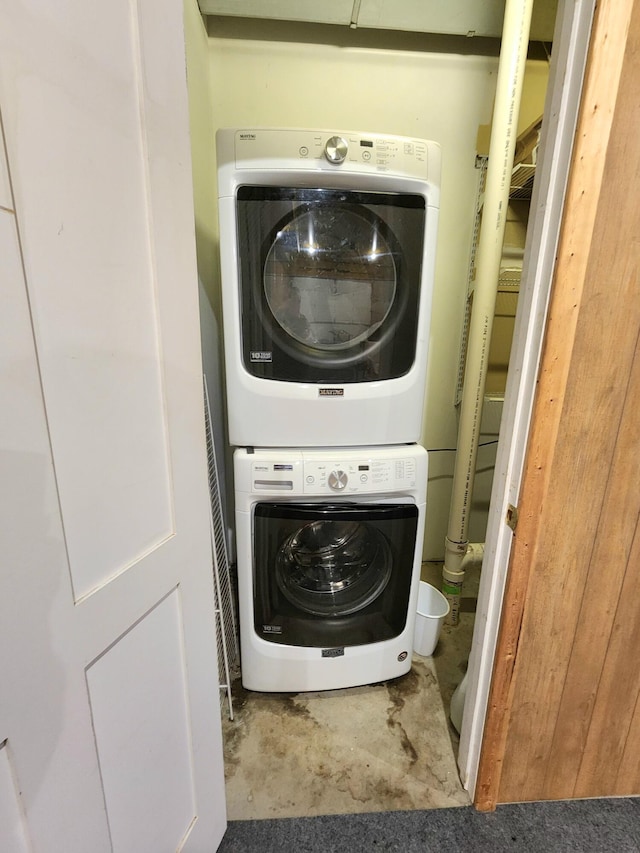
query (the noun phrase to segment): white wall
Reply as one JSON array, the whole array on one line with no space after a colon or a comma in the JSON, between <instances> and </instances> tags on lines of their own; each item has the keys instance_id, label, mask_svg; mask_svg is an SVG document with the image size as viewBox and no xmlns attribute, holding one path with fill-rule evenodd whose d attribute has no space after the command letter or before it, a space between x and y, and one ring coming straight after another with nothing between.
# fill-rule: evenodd
<instances>
[{"instance_id":1,"label":"white wall","mask_svg":"<svg viewBox=\"0 0 640 853\"><path fill-rule=\"evenodd\" d=\"M217 314L219 313L220 298L219 287L219 264L217 246L217 202L215 144L214 140L216 127L214 121L211 79L209 71L208 50L209 43L205 24L198 7L197 0L184 0L184 13L192 163L194 199L194 213L199 277Z\"/></svg>"},{"instance_id":2,"label":"white wall","mask_svg":"<svg viewBox=\"0 0 640 853\"><path fill-rule=\"evenodd\" d=\"M441 210L432 323L425 424L423 442L427 449L455 447L458 422L454 402L477 179L475 160L478 126L490 123L498 58L422 50L421 45L435 43L414 35L383 37L352 32L345 28L249 22L213 18L209 20L209 66L215 126L291 126L370 131L434 139L441 144L443 156ZM453 453L444 452L431 454L426 537L424 555L426 559L441 559L449 507ZM462 43L448 39L437 44L450 46ZM403 50L403 39L412 48Z\"/></svg>"},{"instance_id":3,"label":"white wall","mask_svg":"<svg viewBox=\"0 0 640 853\"><path fill-rule=\"evenodd\" d=\"M213 142L215 131L208 59L208 39L205 25L195 0L184 0L184 14L193 180L194 216L199 283L199 298L203 368L207 381L219 479L223 485L222 498L228 544L233 548L232 526L233 498L227 473L231 468L226 438L226 418L223 401L224 393L219 274L215 146Z\"/></svg>"}]
</instances>

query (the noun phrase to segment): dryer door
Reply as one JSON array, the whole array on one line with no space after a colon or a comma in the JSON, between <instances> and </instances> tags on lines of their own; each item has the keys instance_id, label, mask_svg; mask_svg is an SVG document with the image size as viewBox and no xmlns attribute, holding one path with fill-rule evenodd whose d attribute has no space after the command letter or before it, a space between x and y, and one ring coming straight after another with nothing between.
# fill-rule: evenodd
<instances>
[{"instance_id":1,"label":"dryer door","mask_svg":"<svg viewBox=\"0 0 640 853\"><path fill-rule=\"evenodd\" d=\"M425 222L425 198L419 195L351 192L315 189L284 189L240 186L237 198L240 277L242 296L242 337L245 368L254 376L293 382L347 383L396 378L408 372L415 359Z\"/></svg>"},{"instance_id":2,"label":"dryer door","mask_svg":"<svg viewBox=\"0 0 640 853\"><path fill-rule=\"evenodd\" d=\"M292 645L328 647L365 644L399 636L406 624L415 552L418 511L414 504L285 504L264 502L256 505L254 515L254 627L257 634L268 641Z\"/></svg>"}]
</instances>

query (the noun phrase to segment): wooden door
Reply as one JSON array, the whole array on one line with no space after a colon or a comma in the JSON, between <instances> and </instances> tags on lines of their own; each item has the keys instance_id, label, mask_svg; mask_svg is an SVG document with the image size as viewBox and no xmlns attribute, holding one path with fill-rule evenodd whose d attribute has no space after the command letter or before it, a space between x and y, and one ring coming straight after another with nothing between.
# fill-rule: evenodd
<instances>
[{"instance_id":1,"label":"wooden door","mask_svg":"<svg viewBox=\"0 0 640 853\"><path fill-rule=\"evenodd\" d=\"M0 507L2 579L0 602L0 850L77 853L215 850L225 829L225 812L210 545L182 12L182 3L171 0L56 0L11 0L0 11L0 109L6 150L0 150L0 398Z\"/></svg>"},{"instance_id":2,"label":"wooden door","mask_svg":"<svg viewBox=\"0 0 640 853\"><path fill-rule=\"evenodd\" d=\"M634 663L640 652L640 447L638 443L638 411L640 407L640 208L635 188L640 180L640 102L636 91L640 70L640 0L611 0L598 4L558 255L507 588L476 792L476 805L490 809L497 802L640 794L640 673Z\"/></svg>"}]
</instances>

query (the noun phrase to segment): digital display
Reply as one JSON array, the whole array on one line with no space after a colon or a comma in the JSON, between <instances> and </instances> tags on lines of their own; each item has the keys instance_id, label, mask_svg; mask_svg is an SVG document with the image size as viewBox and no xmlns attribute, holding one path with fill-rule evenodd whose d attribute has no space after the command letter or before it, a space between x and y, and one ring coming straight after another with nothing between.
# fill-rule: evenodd
<instances>
[{"instance_id":1,"label":"digital display","mask_svg":"<svg viewBox=\"0 0 640 853\"><path fill-rule=\"evenodd\" d=\"M360 140L360 146L363 147L372 148L373 146L373 142L368 140Z\"/></svg>"},{"instance_id":2,"label":"digital display","mask_svg":"<svg viewBox=\"0 0 640 853\"><path fill-rule=\"evenodd\" d=\"M291 464L274 464L274 471L288 471L293 470L293 465Z\"/></svg>"},{"instance_id":3,"label":"digital display","mask_svg":"<svg viewBox=\"0 0 640 853\"><path fill-rule=\"evenodd\" d=\"M359 465L358 468L359 471L368 471L369 469L369 465Z\"/></svg>"}]
</instances>

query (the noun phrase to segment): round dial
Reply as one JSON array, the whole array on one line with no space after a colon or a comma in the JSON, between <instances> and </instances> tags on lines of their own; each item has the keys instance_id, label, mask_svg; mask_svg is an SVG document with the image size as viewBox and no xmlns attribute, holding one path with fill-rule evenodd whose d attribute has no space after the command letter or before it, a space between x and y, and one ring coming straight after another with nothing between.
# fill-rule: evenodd
<instances>
[{"instance_id":1,"label":"round dial","mask_svg":"<svg viewBox=\"0 0 640 853\"><path fill-rule=\"evenodd\" d=\"M348 477L347 473L339 469L329 473L328 482L330 488L335 491L341 491L345 489L348 481Z\"/></svg>"},{"instance_id":2,"label":"round dial","mask_svg":"<svg viewBox=\"0 0 640 853\"><path fill-rule=\"evenodd\" d=\"M326 141L324 154L329 162L335 164L340 164L345 160L348 149L348 143L344 138L337 136L333 136Z\"/></svg>"}]
</instances>

